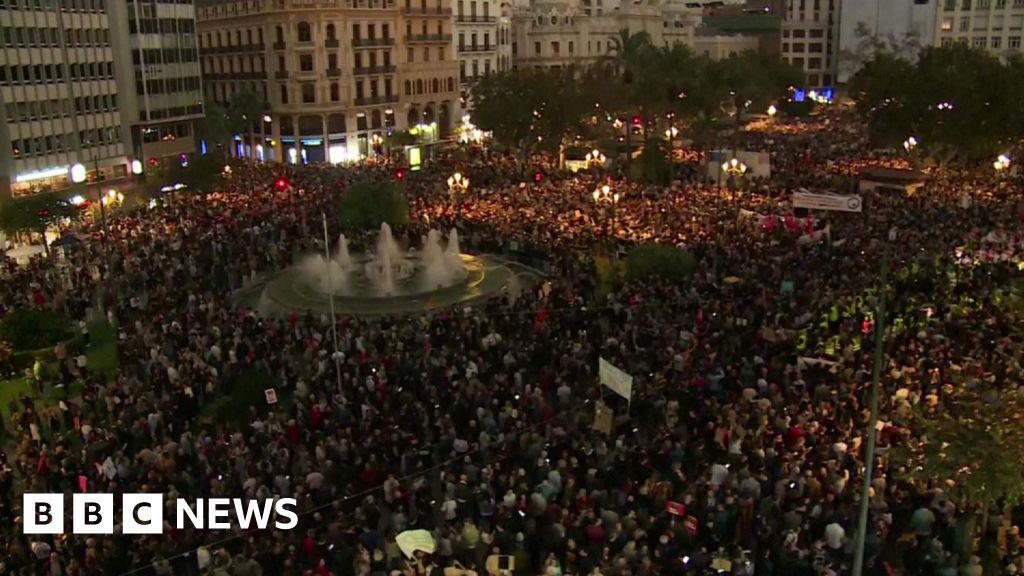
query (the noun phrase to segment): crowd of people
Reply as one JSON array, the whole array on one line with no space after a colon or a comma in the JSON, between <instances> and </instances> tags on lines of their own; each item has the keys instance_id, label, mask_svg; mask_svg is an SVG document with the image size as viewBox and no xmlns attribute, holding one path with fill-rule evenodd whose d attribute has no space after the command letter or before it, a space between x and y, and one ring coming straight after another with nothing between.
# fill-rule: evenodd
<instances>
[{"instance_id":1,"label":"crowd of people","mask_svg":"<svg viewBox=\"0 0 1024 576\"><path fill-rule=\"evenodd\" d=\"M1024 216L1020 182L967 171L935 171L917 193L865 192L863 214L807 215L791 209L790 194L797 188L836 188L836 165L873 157L866 141L846 124L820 130L755 131L744 136L743 147L770 152L775 174L738 190L694 177L663 188L611 180L603 173L562 173L550 162L523 169L507 156L487 151L433 159L405 182L413 217L395 236L411 245L430 227L458 228L464 249L532 260L546 273L543 283L466 308L434 310L410 317L341 317L337 327L321 316L262 317L233 303L233 292L317 249L320 217L357 178L394 178L392 166L335 167L238 165L216 191L170 195L156 205L110 217L104 241L87 241L58 267L44 258L0 271L0 311L55 306L77 320L109 322L117 337L118 370L109 375L61 358L83 387L53 411L27 395L10 413L0 486L2 574L62 576L180 575L305 576L487 572L488 556L511 557L510 572L523 575L770 574L849 574L861 492L875 306L885 291L891 319L880 409L880 451L872 486L866 549L867 574L1015 574L1024 567L1018 532L1022 510L993 507L982 540L1001 544L975 552L972 507L951 497L942 481L910 481L888 452L914 433L913 419L956 398L946 387L1013 389L1023 384L1021 312L1005 305L1020 273ZM295 530L176 530L169 522L161 536L22 535L21 493L84 491L183 497L297 498L300 525ZM594 262L610 243L617 249L652 241L685 247L697 257L698 268L688 283L607 281ZM287 402L241 406L228 418L207 408L237 396L253 382L269 382ZM597 383L599 357L635 377L629 404ZM414 560L403 556L395 536L413 527L431 531L437 550ZM471 179L471 189L451 196L443 182L456 168ZM590 192L608 182L621 196L617 205L596 203ZM595 413L612 411L611 427L595 426Z\"/></svg>"}]
</instances>

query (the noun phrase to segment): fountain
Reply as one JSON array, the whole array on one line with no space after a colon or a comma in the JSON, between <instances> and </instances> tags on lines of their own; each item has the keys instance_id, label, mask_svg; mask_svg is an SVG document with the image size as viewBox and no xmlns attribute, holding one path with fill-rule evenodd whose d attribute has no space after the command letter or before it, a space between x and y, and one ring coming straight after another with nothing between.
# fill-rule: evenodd
<instances>
[{"instance_id":1,"label":"fountain","mask_svg":"<svg viewBox=\"0 0 1024 576\"><path fill-rule=\"evenodd\" d=\"M467 303L480 297L503 290L518 276L534 278L533 273L511 268L500 260L487 256L470 256L461 253L458 232L452 228L446 242L441 231L430 229L418 251L403 249L393 236L391 228L386 223L381 226L371 251L351 253L346 236L340 234L329 260L324 254L311 254L302 258L297 265L247 289L235 297L242 302L249 302L263 314L288 314L313 310L325 312L333 308L340 313L373 315L418 312L456 303Z\"/></svg>"},{"instance_id":2,"label":"fountain","mask_svg":"<svg viewBox=\"0 0 1024 576\"><path fill-rule=\"evenodd\" d=\"M347 239L344 234L340 234L338 240L338 244L336 252L335 259L342 269L346 271L350 270L352 266L352 260L349 251Z\"/></svg>"}]
</instances>

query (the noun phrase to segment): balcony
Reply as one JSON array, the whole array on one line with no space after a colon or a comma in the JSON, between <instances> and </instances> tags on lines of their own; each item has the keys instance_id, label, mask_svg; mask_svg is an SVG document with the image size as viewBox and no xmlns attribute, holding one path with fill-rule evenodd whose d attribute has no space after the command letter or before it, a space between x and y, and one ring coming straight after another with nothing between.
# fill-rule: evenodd
<instances>
[{"instance_id":1,"label":"balcony","mask_svg":"<svg viewBox=\"0 0 1024 576\"><path fill-rule=\"evenodd\" d=\"M389 65L387 66L382 66L360 67L354 69L354 74L357 75L394 74L396 70L395 65Z\"/></svg>"},{"instance_id":2,"label":"balcony","mask_svg":"<svg viewBox=\"0 0 1024 576\"><path fill-rule=\"evenodd\" d=\"M371 47L394 46L394 38L354 38L352 41L352 47Z\"/></svg>"},{"instance_id":3,"label":"balcony","mask_svg":"<svg viewBox=\"0 0 1024 576\"><path fill-rule=\"evenodd\" d=\"M337 78L341 76L341 69L335 68L333 69L328 69L326 72L327 77L330 78Z\"/></svg>"},{"instance_id":4,"label":"balcony","mask_svg":"<svg viewBox=\"0 0 1024 576\"><path fill-rule=\"evenodd\" d=\"M449 43L452 39L452 34L431 34L425 35L421 34L419 35L412 35L407 37L407 43Z\"/></svg>"},{"instance_id":5,"label":"balcony","mask_svg":"<svg viewBox=\"0 0 1024 576\"><path fill-rule=\"evenodd\" d=\"M205 79L212 81L250 80L265 80L266 76L264 72L228 72L226 73L211 73L204 75Z\"/></svg>"},{"instance_id":6,"label":"balcony","mask_svg":"<svg viewBox=\"0 0 1024 576\"><path fill-rule=\"evenodd\" d=\"M399 97L396 93L392 95L387 95L372 97L357 98L353 101L356 106L368 106L382 104L393 103L397 102Z\"/></svg>"},{"instance_id":7,"label":"balcony","mask_svg":"<svg viewBox=\"0 0 1024 576\"><path fill-rule=\"evenodd\" d=\"M279 70L275 72L275 79L280 80L287 80L289 77L289 72L286 70Z\"/></svg>"},{"instance_id":8,"label":"balcony","mask_svg":"<svg viewBox=\"0 0 1024 576\"><path fill-rule=\"evenodd\" d=\"M457 23L496 23L496 17L492 16L463 15L457 15L455 19Z\"/></svg>"},{"instance_id":9,"label":"balcony","mask_svg":"<svg viewBox=\"0 0 1024 576\"><path fill-rule=\"evenodd\" d=\"M286 43L282 42L274 42L273 47L274 50L279 50L277 51L285 50L286 48Z\"/></svg>"},{"instance_id":10,"label":"balcony","mask_svg":"<svg viewBox=\"0 0 1024 576\"><path fill-rule=\"evenodd\" d=\"M340 43L339 44L339 40L335 38L336 39L329 39L325 40L325 47L328 48L338 48Z\"/></svg>"},{"instance_id":11,"label":"balcony","mask_svg":"<svg viewBox=\"0 0 1024 576\"><path fill-rule=\"evenodd\" d=\"M452 12L451 8L441 8L435 7L431 8L407 6L401 9L404 14L422 16L450 16Z\"/></svg>"},{"instance_id":12,"label":"balcony","mask_svg":"<svg viewBox=\"0 0 1024 576\"><path fill-rule=\"evenodd\" d=\"M496 45L471 45L469 46L461 45L457 48L459 52L473 53L488 52L492 52L496 51Z\"/></svg>"}]
</instances>

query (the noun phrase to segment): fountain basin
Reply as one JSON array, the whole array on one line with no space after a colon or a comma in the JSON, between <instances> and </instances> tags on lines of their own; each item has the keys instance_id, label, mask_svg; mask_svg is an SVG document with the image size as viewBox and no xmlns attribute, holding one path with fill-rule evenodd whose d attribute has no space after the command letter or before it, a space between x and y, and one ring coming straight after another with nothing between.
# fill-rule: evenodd
<instances>
[{"instance_id":1,"label":"fountain basin","mask_svg":"<svg viewBox=\"0 0 1024 576\"><path fill-rule=\"evenodd\" d=\"M415 257L408 260L412 267L412 273L404 279L395 279L396 293L382 293L374 279L360 273L372 259L365 257L353 257L351 271L344 287L332 292L326 292L298 266L281 271L239 292L236 296L236 302L245 307L253 308L263 316L286 317L294 313L301 315L308 311L318 314L330 314L332 300L335 313L345 315L379 316L402 314L418 314L456 305L470 305L479 300L505 291L513 295L537 281L541 275L527 267L489 255L474 256L458 254L466 273L454 283L430 288L425 280L426 266Z\"/></svg>"}]
</instances>

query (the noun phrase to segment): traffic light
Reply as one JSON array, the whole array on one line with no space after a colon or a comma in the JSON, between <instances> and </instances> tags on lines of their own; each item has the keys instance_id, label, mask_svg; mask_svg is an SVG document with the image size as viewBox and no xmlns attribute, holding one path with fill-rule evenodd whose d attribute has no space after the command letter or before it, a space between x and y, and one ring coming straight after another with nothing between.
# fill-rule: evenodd
<instances>
[{"instance_id":1,"label":"traffic light","mask_svg":"<svg viewBox=\"0 0 1024 576\"><path fill-rule=\"evenodd\" d=\"M283 177L278 177L275 182L275 188L279 191L283 191L287 189L289 185L289 183L287 179Z\"/></svg>"},{"instance_id":2,"label":"traffic light","mask_svg":"<svg viewBox=\"0 0 1024 576\"><path fill-rule=\"evenodd\" d=\"M632 120L632 124L635 126L640 126L641 124L641 120L640 116L636 115L638 116L633 116Z\"/></svg>"},{"instance_id":3,"label":"traffic light","mask_svg":"<svg viewBox=\"0 0 1024 576\"><path fill-rule=\"evenodd\" d=\"M46 219L50 216L50 212L48 209L44 208L39 210L38 215L41 220L45 220Z\"/></svg>"},{"instance_id":4,"label":"traffic light","mask_svg":"<svg viewBox=\"0 0 1024 576\"><path fill-rule=\"evenodd\" d=\"M402 169L398 169L395 173L395 177L396 181L401 182L403 182L405 178L405 171Z\"/></svg>"}]
</instances>

